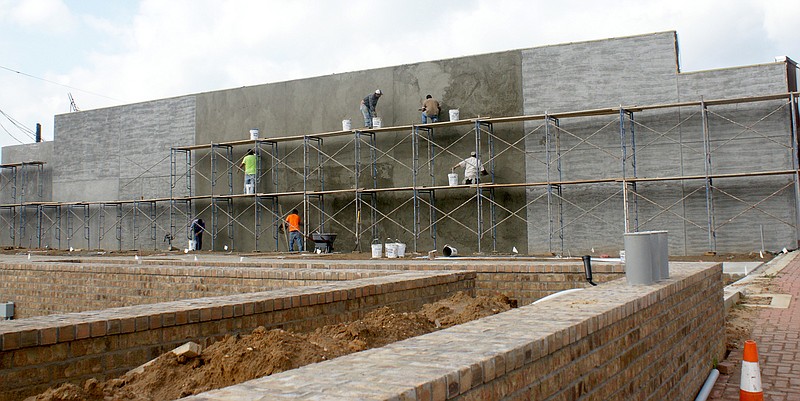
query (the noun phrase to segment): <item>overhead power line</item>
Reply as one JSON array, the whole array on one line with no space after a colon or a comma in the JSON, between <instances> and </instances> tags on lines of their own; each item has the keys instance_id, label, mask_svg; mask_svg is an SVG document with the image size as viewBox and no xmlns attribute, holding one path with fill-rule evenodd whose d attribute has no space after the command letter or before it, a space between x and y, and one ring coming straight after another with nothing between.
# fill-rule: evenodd
<instances>
[{"instance_id":1,"label":"overhead power line","mask_svg":"<svg viewBox=\"0 0 800 401\"><path fill-rule=\"evenodd\" d=\"M0 109L0 114L10 121L16 128L35 141L35 131L25 126L21 123ZM12 134L3 126L0 124L5 132L9 134L13 138L21 143L24 143L18 139Z\"/></svg>"},{"instance_id":2,"label":"overhead power line","mask_svg":"<svg viewBox=\"0 0 800 401\"><path fill-rule=\"evenodd\" d=\"M3 69L15 73L56 85L64 87L89 94L120 102L122 102L122 100L117 99L96 93L78 88L42 78L29 74L6 67L0 65L0 69Z\"/></svg>"}]
</instances>

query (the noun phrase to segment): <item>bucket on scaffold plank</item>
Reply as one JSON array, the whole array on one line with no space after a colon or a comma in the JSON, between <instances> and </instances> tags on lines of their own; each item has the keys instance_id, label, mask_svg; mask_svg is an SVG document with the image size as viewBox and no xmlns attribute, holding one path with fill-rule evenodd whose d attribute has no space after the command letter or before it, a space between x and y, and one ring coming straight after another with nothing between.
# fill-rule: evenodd
<instances>
[{"instance_id":1,"label":"bucket on scaffold plank","mask_svg":"<svg viewBox=\"0 0 800 401\"><path fill-rule=\"evenodd\" d=\"M458 174L456 173L452 173L448 174L448 182L449 186L457 186L458 184Z\"/></svg>"}]
</instances>

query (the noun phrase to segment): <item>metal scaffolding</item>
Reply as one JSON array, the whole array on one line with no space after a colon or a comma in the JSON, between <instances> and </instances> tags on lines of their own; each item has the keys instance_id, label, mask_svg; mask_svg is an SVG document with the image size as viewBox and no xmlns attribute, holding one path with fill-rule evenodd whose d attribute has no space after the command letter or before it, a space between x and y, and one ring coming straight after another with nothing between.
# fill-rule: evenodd
<instances>
[{"instance_id":1,"label":"metal scaffolding","mask_svg":"<svg viewBox=\"0 0 800 401\"><path fill-rule=\"evenodd\" d=\"M707 251L716 251L721 234L748 213L759 213L770 224L789 226L800 241L800 179L798 171L797 127L798 93L765 96L613 108L353 130L177 147L170 149L170 185L168 198L76 203L31 202L17 194L16 169L24 164L2 166L13 174L0 183L4 192L11 192L12 203L0 205L0 216L14 246L24 246L25 230L35 221L36 242L30 238L30 246L61 247L61 223L66 223L66 246L91 246L93 229L100 248L113 229L116 247L157 248L163 243L191 239L191 222L197 215L211 216L207 230L212 249L240 250L243 239L250 237L255 251L280 251L288 249L280 230L285 213L294 208L303 210L305 238L316 232L338 232L352 237L354 250L393 232L410 239L413 251L439 248L443 227L460 232L462 242L473 236L475 252L498 252L498 229L518 232L518 226L547 242L547 251L561 256L573 246L574 231L589 221L615 232L636 232L669 221L705 235ZM447 167L465 151L473 150L489 173L472 184L441 185L441 166ZM234 189L234 174L241 172L239 154L252 148L258 157L255 194L242 194ZM761 169L718 161L730 159L745 146L773 146L776 158ZM749 176L769 181L757 198L732 183ZM795 205L790 215L775 213L765 205L790 192ZM498 173L497 163L511 161L524 163L523 178ZM655 165L652 155L674 151L676 163L663 166ZM591 191L591 202L577 202L574 197ZM705 207L702 215L684 205L689 202ZM534 214L547 224L529 225ZM575 169L576 163L592 163L593 168ZM42 172L42 162L26 164ZM672 182L680 192L660 187ZM590 154L592 161L580 160ZM39 179L38 196L43 193Z\"/></svg>"}]
</instances>

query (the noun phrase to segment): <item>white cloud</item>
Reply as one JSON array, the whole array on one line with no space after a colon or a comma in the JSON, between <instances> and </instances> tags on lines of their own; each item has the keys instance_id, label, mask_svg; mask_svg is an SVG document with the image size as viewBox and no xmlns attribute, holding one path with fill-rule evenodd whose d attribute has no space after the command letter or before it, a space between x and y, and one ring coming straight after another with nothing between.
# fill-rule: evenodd
<instances>
[{"instance_id":1,"label":"white cloud","mask_svg":"<svg viewBox=\"0 0 800 401\"><path fill-rule=\"evenodd\" d=\"M137 7L106 2L65 4L58 0L0 0L0 64L80 89L65 88L0 70L0 108L31 126L38 122L45 123L45 138L52 138L52 115L69 111L67 92L72 92L80 108L87 109L200 92L401 64L547 45L673 30L678 30L683 70L693 70L769 62L773 56L784 54L800 59L795 23L800 17L800 3L795 0L674 1L620 0L613 4L572 0L553 1L529 0L407 1L217 0L140 0ZM75 56L68 60L50 55L66 51ZM52 29L73 29L68 36Z\"/></svg>"},{"instance_id":2,"label":"white cloud","mask_svg":"<svg viewBox=\"0 0 800 401\"><path fill-rule=\"evenodd\" d=\"M34 30L41 30L58 33L66 32L70 30L74 27L74 20L68 7L60 0L24 0L9 4L11 5L9 15L14 22L27 29Z\"/></svg>"}]
</instances>

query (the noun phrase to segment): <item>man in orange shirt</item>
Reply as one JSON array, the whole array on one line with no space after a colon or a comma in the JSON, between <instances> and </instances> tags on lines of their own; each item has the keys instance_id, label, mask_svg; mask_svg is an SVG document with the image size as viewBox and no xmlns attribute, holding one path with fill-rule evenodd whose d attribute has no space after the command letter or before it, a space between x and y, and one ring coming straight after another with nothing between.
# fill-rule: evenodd
<instances>
[{"instance_id":1,"label":"man in orange shirt","mask_svg":"<svg viewBox=\"0 0 800 401\"><path fill-rule=\"evenodd\" d=\"M286 224L288 228L290 236L289 245L289 251L294 253L294 245L296 241L298 245L297 252L302 251L303 249L302 233L300 229L302 223L297 209L293 209L290 214L286 218Z\"/></svg>"}]
</instances>

